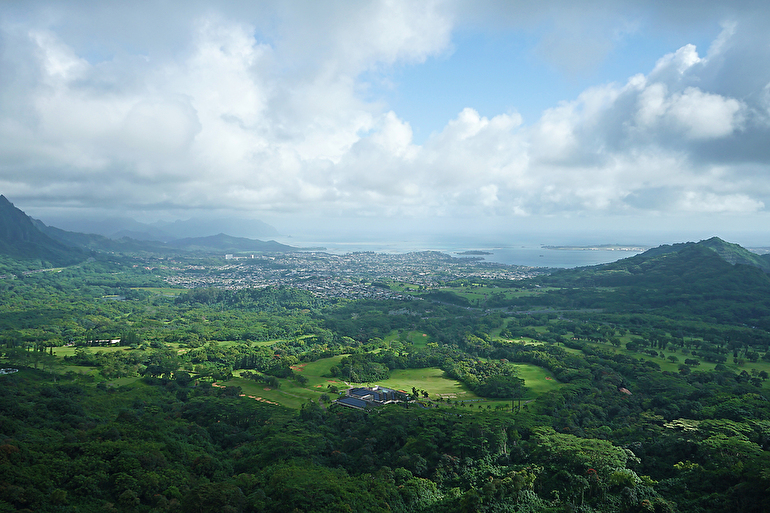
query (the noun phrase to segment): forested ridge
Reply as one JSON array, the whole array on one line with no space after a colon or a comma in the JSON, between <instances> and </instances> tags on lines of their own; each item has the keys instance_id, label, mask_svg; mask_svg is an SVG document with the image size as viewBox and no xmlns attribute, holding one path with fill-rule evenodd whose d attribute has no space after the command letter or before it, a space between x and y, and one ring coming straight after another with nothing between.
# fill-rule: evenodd
<instances>
[{"instance_id":1,"label":"forested ridge","mask_svg":"<svg viewBox=\"0 0 770 513\"><path fill-rule=\"evenodd\" d=\"M0 339L3 367L19 370L0 377L0 511L209 511L642 512L758 512L770 510L770 409L768 399L770 334L766 331L767 277L758 267L725 261L715 250L694 245L598 267L558 272L528 281L470 279L415 293L413 301L330 299L292 288L174 290L162 279L166 271L132 256L101 255L55 272L23 274L6 261L11 276L0 280ZM400 378L408 402L358 411L332 402L348 383L386 383ZM430 368L436 378L420 378Z\"/></svg>"}]
</instances>

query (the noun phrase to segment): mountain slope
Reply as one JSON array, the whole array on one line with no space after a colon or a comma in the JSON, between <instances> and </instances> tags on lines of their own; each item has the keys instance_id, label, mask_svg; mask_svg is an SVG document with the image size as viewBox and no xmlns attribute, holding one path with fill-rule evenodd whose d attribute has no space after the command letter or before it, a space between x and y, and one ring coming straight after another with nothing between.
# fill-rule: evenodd
<instances>
[{"instance_id":1,"label":"mountain slope","mask_svg":"<svg viewBox=\"0 0 770 513\"><path fill-rule=\"evenodd\" d=\"M150 241L138 240L126 237L116 240L101 235L73 232L46 225L38 220L34 220L36 227L45 234L54 239L68 246L97 251L124 253L147 253L168 252L172 249L162 243Z\"/></svg>"},{"instance_id":2,"label":"mountain slope","mask_svg":"<svg viewBox=\"0 0 770 513\"><path fill-rule=\"evenodd\" d=\"M722 259L731 264L742 264L754 266L759 268L766 272L770 273L770 255L760 255L752 252L744 248L737 244L727 242L717 237L712 238L695 243L691 242L668 245L663 245L649 250L636 257L651 257L669 253L676 253L690 247L696 246L710 249L720 256Z\"/></svg>"},{"instance_id":3,"label":"mountain slope","mask_svg":"<svg viewBox=\"0 0 770 513\"><path fill-rule=\"evenodd\" d=\"M82 260L88 256L82 249L74 248L52 238L40 231L26 214L11 203L4 196L0 195L0 253L17 259L31 260L38 259L46 261L54 265L68 265Z\"/></svg>"},{"instance_id":4,"label":"mountain slope","mask_svg":"<svg viewBox=\"0 0 770 513\"><path fill-rule=\"evenodd\" d=\"M557 282L599 286L618 286L645 283L650 285L667 281L671 283L700 281L709 277L720 276L736 270L732 268L746 266L758 271L770 272L770 260L764 255L758 255L747 250L736 244L728 243L714 236L713 238L695 243L691 242L660 246L634 256L606 264L557 271L543 280L553 283ZM762 274L744 270L739 272L748 272L761 282L768 278Z\"/></svg>"},{"instance_id":5,"label":"mountain slope","mask_svg":"<svg viewBox=\"0 0 770 513\"><path fill-rule=\"evenodd\" d=\"M644 312L679 317L698 317L713 322L759 326L770 329L770 276L743 253L743 248L715 239L705 241L655 248L639 255L603 265L556 271L550 275L537 278L534 283L561 289L545 296L549 306L595 308L617 312Z\"/></svg>"},{"instance_id":6,"label":"mountain slope","mask_svg":"<svg viewBox=\"0 0 770 513\"><path fill-rule=\"evenodd\" d=\"M743 264L757 267L770 274L770 255L760 255L752 252L736 244L726 242L716 236L709 239L702 241L697 244L715 251L722 259L732 264Z\"/></svg>"},{"instance_id":7,"label":"mountain slope","mask_svg":"<svg viewBox=\"0 0 770 513\"><path fill-rule=\"evenodd\" d=\"M186 220L179 220L169 223L159 222L149 225L170 235L167 240L187 238L195 238L209 236L220 233L227 233L237 237L256 238L265 238L279 235L278 230L273 226L258 220L227 218L195 218Z\"/></svg>"},{"instance_id":8,"label":"mountain slope","mask_svg":"<svg viewBox=\"0 0 770 513\"><path fill-rule=\"evenodd\" d=\"M224 218L199 218L169 222L156 222L151 224L143 223L127 217L110 216L104 217L65 217L47 220L49 225L54 225L67 231L78 233L96 234L116 240L128 237L138 241L168 242L176 239L207 236L222 232L242 237L257 238L273 237L278 235L278 230L272 226L259 220Z\"/></svg>"},{"instance_id":9,"label":"mountain slope","mask_svg":"<svg viewBox=\"0 0 770 513\"><path fill-rule=\"evenodd\" d=\"M168 243L169 246L190 251L210 251L229 252L233 253L238 252L285 252L296 251L297 248L279 243L275 241L262 241L253 239L234 237L222 233L213 236L179 239Z\"/></svg>"}]
</instances>

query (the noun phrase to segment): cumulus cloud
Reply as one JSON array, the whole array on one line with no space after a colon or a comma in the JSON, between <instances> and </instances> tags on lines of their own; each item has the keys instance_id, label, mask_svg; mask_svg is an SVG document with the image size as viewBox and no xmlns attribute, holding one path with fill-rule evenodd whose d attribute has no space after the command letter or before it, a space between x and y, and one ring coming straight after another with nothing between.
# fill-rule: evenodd
<instances>
[{"instance_id":1,"label":"cumulus cloud","mask_svg":"<svg viewBox=\"0 0 770 513\"><path fill-rule=\"evenodd\" d=\"M724 137L731 134L741 127L743 119L742 112L745 108L743 103L733 98L727 98L714 94L706 93L694 87L689 87L682 92L668 96L666 85L662 83L656 83L644 88L639 97L639 109L636 116L637 125L647 130L659 132L665 131L667 127L671 130L680 131L684 137L691 139L711 139Z\"/></svg>"},{"instance_id":2,"label":"cumulus cloud","mask_svg":"<svg viewBox=\"0 0 770 513\"><path fill-rule=\"evenodd\" d=\"M67 206L122 205L126 210L212 208L267 212L343 213L347 215L510 216L563 213L716 212L755 212L764 210L770 190L764 175L769 162L770 94L769 48L760 24L744 18L729 20L704 56L691 44L660 57L654 67L619 83L597 85L544 111L539 119L526 126L516 110L483 117L471 104L423 142L415 144L411 125L381 100L367 96L362 73L382 73L451 52L453 33L460 23L497 24L520 30L521 21L506 21L506 13L486 3L474 11L478 17L467 21L469 3L388 1L346 3L270 2L219 7L195 1L160 35L149 33L140 23L152 13L143 4L121 24L108 12L95 7L95 45L83 40L72 19L87 15L88 2L66 9L57 4L33 3L27 12L20 7L0 23L0 75L11 79L0 81L0 187L6 196ZM590 27L577 19L564 39L547 30L538 49L565 63ZM608 52L617 31L632 30L629 20L603 16L601 23L618 22L583 45L595 59ZM527 20L546 20L550 11L512 3ZM735 71L742 66L755 68L742 81ZM548 26L567 26L568 17L561 17Z\"/></svg>"}]
</instances>

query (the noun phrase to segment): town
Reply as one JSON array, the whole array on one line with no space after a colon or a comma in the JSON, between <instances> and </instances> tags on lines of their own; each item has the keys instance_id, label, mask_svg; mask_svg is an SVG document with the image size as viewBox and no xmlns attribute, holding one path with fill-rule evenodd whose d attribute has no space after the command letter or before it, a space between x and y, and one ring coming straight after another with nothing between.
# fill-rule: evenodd
<instances>
[{"instance_id":1,"label":"town","mask_svg":"<svg viewBox=\"0 0 770 513\"><path fill-rule=\"evenodd\" d=\"M383 286L381 279L408 284L421 290L431 289L447 282L460 279L496 279L519 280L545 273L547 269L522 266L513 266L488 262L478 258L455 258L442 252L427 251L402 254L359 252L340 255L318 252L301 252L259 255L243 259L228 258L223 262L185 264L179 259L162 261L147 269L161 273L168 284L174 287L185 288L211 287L235 289L285 286L305 290L321 297L355 299L412 299L410 295Z\"/></svg>"}]
</instances>

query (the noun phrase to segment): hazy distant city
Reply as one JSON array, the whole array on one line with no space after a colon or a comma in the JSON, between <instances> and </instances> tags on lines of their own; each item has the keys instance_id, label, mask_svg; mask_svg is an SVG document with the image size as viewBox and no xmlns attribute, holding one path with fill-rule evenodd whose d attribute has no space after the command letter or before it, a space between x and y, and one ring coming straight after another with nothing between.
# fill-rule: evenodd
<instances>
[{"instance_id":1,"label":"hazy distant city","mask_svg":"<svg viewBox=\"0 0 770 513\"><path fill-rule=\"evenodd\" d=\"M388 280L406 283L426 290L447 282L463 278L502 279L520 279L532 277L543 273L544 269L484 262L477 258L455 258L439 252L423 252L400 254L361 252L338 255L319 252L299 252L290 254L258 255L227 259L220 265L176 265L173 261L162 264L161 270L170 274L164 279L172 286L185 288L212 287L231 289L274 286L288 286L309 291L320 296L353 299L370 298L411 299L411 297L392 290L381 284L377 285L378 280Z\"/></svg>"}]
</instances>

